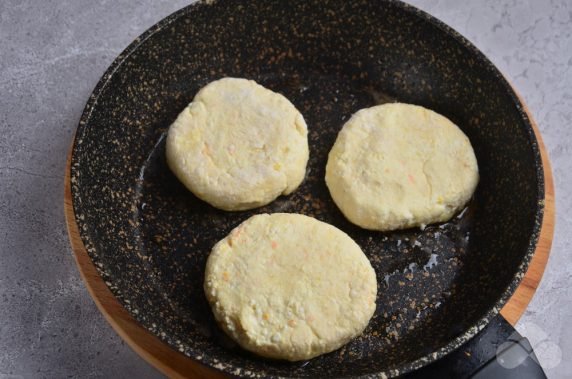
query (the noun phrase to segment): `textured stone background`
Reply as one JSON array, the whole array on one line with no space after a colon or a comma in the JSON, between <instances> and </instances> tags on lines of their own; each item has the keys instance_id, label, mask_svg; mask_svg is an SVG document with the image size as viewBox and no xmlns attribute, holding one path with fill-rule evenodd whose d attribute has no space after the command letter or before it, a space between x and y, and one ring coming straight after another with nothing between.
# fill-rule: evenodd
<instances>
[{"instance_id":1,"label":"textured stone background","mask_svg":"<svg viewBox=\"0 0 572 379\"><path fill-rule=\"evenodd\" d=\"M58 1L0 0L0 378L81 377L128 377L153 378L162 376L135 354L114 332L99 313L81 281L68 244L63 217L63 177L66 153L86 100L101 75L117 54L137 36L160 19L187 4L189 0ZM559 353L568 358L572 353L572 301L567 294L572 276L570 227L572 223L572 166L571 153L572 90L572 3L567 0L484 0L460 2L456 0L409 0L414 4L443 20L476 44L508 76L527 102L539 125L552 160L556 185L558 214L555 240L548 267L538 292L518 326L519 330L537 342L537 352L550 378L571 377L572 361L558 363Z\"/></svg>"}]
</instances>

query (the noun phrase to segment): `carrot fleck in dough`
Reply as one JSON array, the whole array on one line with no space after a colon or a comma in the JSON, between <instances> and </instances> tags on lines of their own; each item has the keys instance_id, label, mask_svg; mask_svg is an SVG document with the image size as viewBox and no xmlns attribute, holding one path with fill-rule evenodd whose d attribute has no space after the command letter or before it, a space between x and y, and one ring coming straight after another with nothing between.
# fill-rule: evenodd
<instances>
[{"instance_id":1,"label":"carrot fleck in dough","mask_svg":"<svg viewBox=\"0 0 572 379\"><path fill-rule=\"evenodd\" d=\"M255 215L241 224L241 243L230 246L227 242L234 232L215 245L207 261L204 286L205 293L218 323L224 331L242 347L262 356L293 361L304 360L335 350L363 332L375 310L377 289L376 275L370 263L358 245L346 234L333 226L304 215L278 213ZM221 272L227 272L232 281L221 280Z\"/></svg>"},{"instance_id":2,"label":"carrot fleck in dough","mask_svg":"<svg viewBox=\"0 0 572 379\"><path fill-rule=\"evenodd\" d=\"M166 144L166 156L169 167L181 182L198 197L216 207L225 210L243 210L255 208L269 203L279 196L292 193L304 179L309 153L306 124L303 117L290 101L282 95L267 89L251 80L236 78L224 78L210 83L198 92L191 103L181 112L169 129Z\"/></svg>"},{"instance_id":3,"label":"carrot fleck in dough","mask_svg":"<svg viewBox=\"0 0 572 379\"><path fill-rule=\"evenodd\" d=\"M443 116L422 107L409 104L389 103L361 110L354 114L342 128L329 155L326 170L326 184L334 201L348 220L365 229L387 231L425 225L449 220L454 214L463 208L473 195L479 179L477 161L469 140L459 127Z\"/></svg>"}]
</instances>

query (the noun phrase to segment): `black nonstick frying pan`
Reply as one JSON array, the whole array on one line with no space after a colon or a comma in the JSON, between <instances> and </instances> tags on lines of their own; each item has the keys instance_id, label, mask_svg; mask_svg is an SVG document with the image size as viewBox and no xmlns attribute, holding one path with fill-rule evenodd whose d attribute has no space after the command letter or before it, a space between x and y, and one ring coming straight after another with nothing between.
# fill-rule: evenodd
<instances>
[{"instance_id":1,"label":"black nonstick frying pan","mask_svg":"<svg viewBox=\"0 0 572 379\"><path fill-rule=\"evenodd\" d=\"M220 0L193 4L161 21L131 44L109 68L90 97L76 134L71 161L71 185L74 213L84 246L113 294L144 327L176 349L202 363L231 374L249 376L396 376L436 361L470 339L496 315L523 277L538 240L544 205L543 166L532 126L514 92L495 67L470 43L442 23L416 9L397 1L333 0ZM202 290L205 261L213 245L234 227L255 213L294 212L309 215L334 225L348 233L361 246L376 270L379 286L376 312L364 334L339 350L307 362L289 363L261 359L235 346L216 326ZM473 200L465 210L447 223L389 233L366 231L349 223L334 204L324 183L326 157L342 125L357 109L394 101L418 104L437 111L455 122L471 140L478 160L481 179ZM262 208L243 212L222 212L195 198L170 172L164 159L165 137L169 125L203 85L225 76L251 78L290 99L305 117L309 129L310 157L306 179L297 191Z\"/></svg>"}]
</instances>

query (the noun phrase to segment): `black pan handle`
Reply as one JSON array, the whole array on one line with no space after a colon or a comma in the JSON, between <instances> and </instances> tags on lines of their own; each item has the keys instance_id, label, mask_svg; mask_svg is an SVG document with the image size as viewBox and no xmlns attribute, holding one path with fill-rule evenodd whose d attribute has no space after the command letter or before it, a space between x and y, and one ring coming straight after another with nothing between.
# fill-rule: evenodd
<instances>
[{"instance_id":1,"label":"black pan handle","mask_svg":"<svg viewBox=\"0 0 572 379\"><path fill-rule=\"evenodd\" d=\"M522 336L499 314L487 326L472 339L453 352L441 359L415 372L405 375L406 379L429 378L460 378L483 379L545 379L546 376L528 340Z\"/></svg>"}]
</instances>

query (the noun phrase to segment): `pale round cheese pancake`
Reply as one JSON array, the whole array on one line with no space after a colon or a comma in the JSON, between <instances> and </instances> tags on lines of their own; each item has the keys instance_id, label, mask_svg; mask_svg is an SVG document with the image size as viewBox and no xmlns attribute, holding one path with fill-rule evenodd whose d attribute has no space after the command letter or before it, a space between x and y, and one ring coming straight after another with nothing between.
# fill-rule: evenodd
<instances>
[{"instance_id":1,"label":"pale round cheese pancake","mask_svg":"<svg viewBox=\"0 0 572 379\"><path fill-rule=\"evenodd\" d=\"M407 104L393 103L363 109L354 114L342 128L329 155L326 170L326 183L334 201L346 217L355 224L367 229L385 231L412 227L447 221L469 201L476 188L479 178L476 158L469 140L461 130L445 117L423 107Z\"/></svg>"},{"instance_id":2,"label":"pale round cheese pancake","mask_svg":"<svg viewBox=\"0 0 572 379\"><path fill-rule=\"evenodd\" d=\"M166 145L166 153L168 165L182 183L198 197L216 207L225 210L245 210L268 204L280 195L292 193L304 179L308 157L307 127L303 117L290 101L280 94L271 91L250 80L233 78L225 78L210 83L199 91L193 100L181 113L169 129Z\"/></svg>"},{"instance_id":3,"label":"pale round cheese pancake","mask_svg":"<svg viewBox=\"0 0 572 379\"><path fill-rule=\"evenodd\" d=\"M297 214L276 213L253 216L234 229L228 236L215 245L207 261L204 287L206 295L217 321L227 334L244 348L265 357L295 361L308 359L337 349L363 332L375 310L377 289L376 275L370 263L358 245L345 233L333 226L310 217Z\"/></svg>"}]
</instances>

